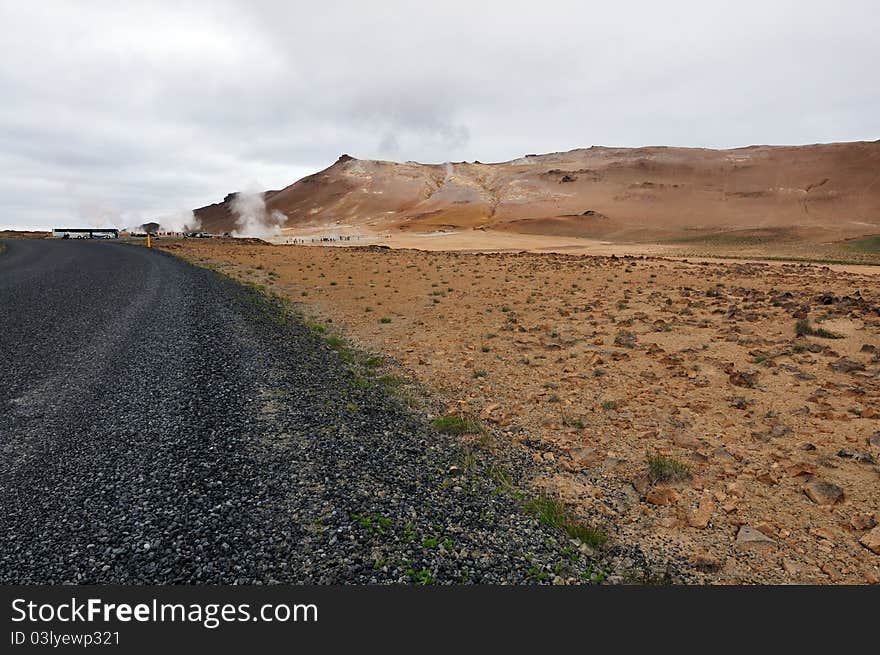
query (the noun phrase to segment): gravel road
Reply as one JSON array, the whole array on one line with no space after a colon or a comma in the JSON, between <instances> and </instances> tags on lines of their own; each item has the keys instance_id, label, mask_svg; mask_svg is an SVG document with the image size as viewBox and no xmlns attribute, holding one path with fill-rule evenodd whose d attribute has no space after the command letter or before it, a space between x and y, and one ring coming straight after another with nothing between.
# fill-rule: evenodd
<instances>
[{"instance_id":1,"label":"gravel road","mask_svg":"<svg viewBox=\"0 0 880 655\"><path fill-rule=\"evenodd\" d=\"M148 249L107 242L9 240L0 264L0 583L477 583L550 581L557 575L589 580L586 559L573 556L567 539L523 513L511 495L494 492L483 457L459 474L463 453L458 440L437 434L383 386L369 382L318 335L255 292L214 273Z\"/></svg>"}]
</instances>

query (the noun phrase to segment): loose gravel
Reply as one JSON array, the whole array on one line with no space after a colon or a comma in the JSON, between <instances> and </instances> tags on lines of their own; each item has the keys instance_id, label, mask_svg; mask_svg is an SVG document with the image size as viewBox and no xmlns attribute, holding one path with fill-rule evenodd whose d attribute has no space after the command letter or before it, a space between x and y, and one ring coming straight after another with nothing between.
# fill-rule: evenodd
<instances>
[{"instance_id":1,"label":"loose gravel","mask_svg":"<svg viewBox=\"0 0 880 655\"><path fill-rule=\"evenodd\" d=\"M498 490L489 472L501 463L490 454L468 457L460 439L440 435L343 351L335 350L280 303L208 270L192 266L168 255L122 244L86 242L8 241L0 266L0 583L245 584L290 583L526 583L595 580L598 570L565 535L524 512L513 493ZM527 476L527 461L512 455L504 463L519 477ZM642 553L625 551L626 560L646 567Z\"/></svg>"}]
</instances>

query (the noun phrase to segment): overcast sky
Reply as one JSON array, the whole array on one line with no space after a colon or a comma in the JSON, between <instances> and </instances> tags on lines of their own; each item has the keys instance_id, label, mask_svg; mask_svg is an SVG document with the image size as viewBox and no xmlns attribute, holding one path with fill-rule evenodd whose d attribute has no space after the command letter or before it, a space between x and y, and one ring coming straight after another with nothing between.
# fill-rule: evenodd
<instances>
[{"instance_id":1,"label":"overcast sky","mask_svg":"<svg viewBox=\"0 0 880 655\"><path fill-rule=\"evenodd\" d=\"M64 2L0 0L0 226L49 226L72 223L125 225L221 200L227 192L251 186L279 188L331 164L343 152L357 157L436 162L480 159L485 162L592 145L663 145L731 147L760 143L790 144L880 139L880 42L875 1L722 1L484 2L295 2Z\"/></svg>"}]
</instances>

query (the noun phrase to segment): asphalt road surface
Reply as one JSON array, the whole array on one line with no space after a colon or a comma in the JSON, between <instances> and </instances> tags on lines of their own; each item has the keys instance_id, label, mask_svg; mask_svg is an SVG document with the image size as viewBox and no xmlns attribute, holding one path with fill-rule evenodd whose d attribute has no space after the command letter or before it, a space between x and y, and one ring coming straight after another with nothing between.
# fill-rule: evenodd
<instances>
[{"instance_id":1,"label":"asphalt road surface","mask_svg":"<svg viewBox=\"0 0 880 655\"><path fill-rule=\"evenodd\" d=\"M560 555L567 540L522 512L514 499L494 492L483 457L461 471L462 449L455 439L436 435L384 386L366 381L364 374L279 305L232 281L159 252L120 243L84 241L8 240L0 264L0 583L390 583L532 582L551 580L565 560L567 575L582 576L587 564Z\"/></svg>"}]
</instances>

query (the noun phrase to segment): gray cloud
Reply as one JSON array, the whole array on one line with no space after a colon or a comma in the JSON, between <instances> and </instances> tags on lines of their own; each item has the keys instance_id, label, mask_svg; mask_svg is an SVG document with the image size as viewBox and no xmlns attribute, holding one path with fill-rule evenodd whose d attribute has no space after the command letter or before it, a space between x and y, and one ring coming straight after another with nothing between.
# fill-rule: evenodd
<instances>
[{"instance_id":1,"label":"gray cloud","mask_svg":"<svg viewBox=\"0 0 880 655\"><path fill-rule=\"evenodd\" d=\"M73 220L132 220L170 214L212 202L252 181L276 189L332 163L339 154L426 161L511 159L523 154L587 146L656 144L725 147L762 143L802 143L880 138L880 88L874 82L880 44L874 33L874 5L867 0L834 2L613 2L472 3L354 2L144 2L24 3L0 0L0 20L4 25L0 63L0 226L45 226Z\"/></svg>"}]
</instances>

